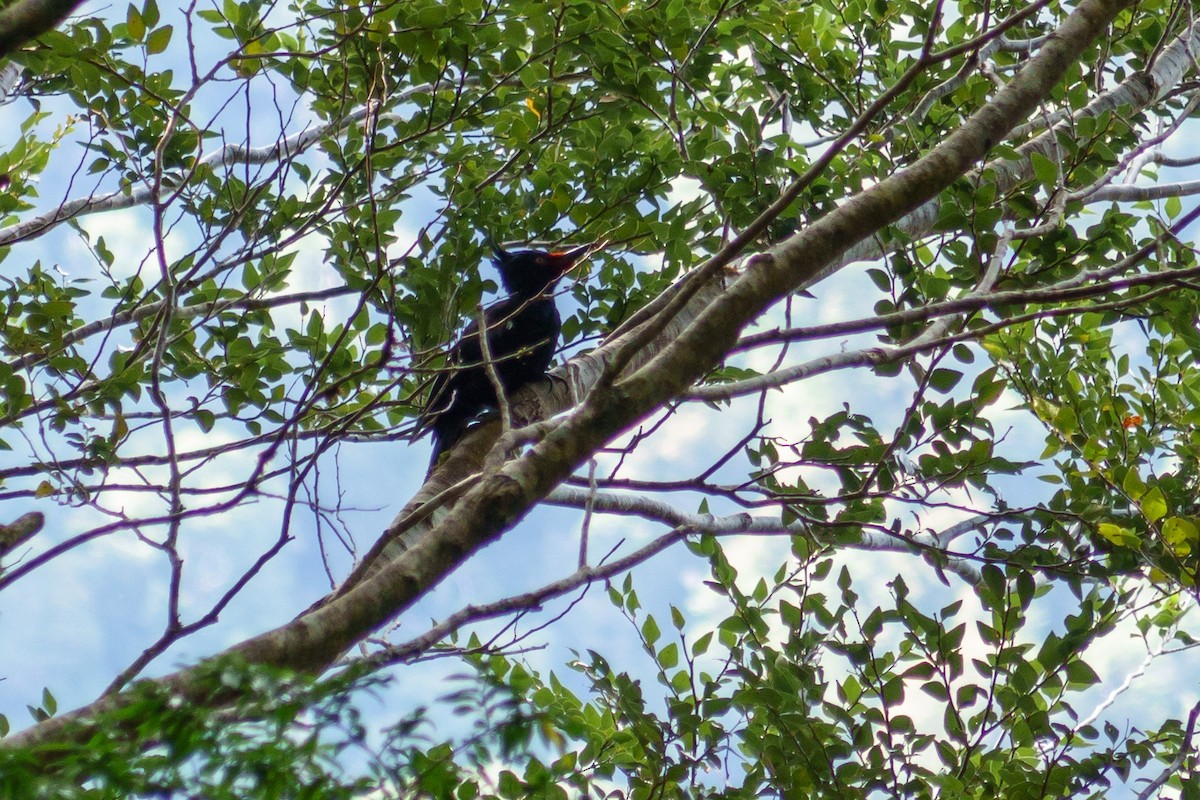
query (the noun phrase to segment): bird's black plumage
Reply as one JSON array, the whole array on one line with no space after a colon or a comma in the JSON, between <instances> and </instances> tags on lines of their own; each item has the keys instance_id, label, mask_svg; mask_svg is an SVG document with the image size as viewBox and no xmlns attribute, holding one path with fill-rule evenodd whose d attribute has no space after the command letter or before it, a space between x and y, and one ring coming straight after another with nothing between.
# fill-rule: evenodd
<instances>
[{"instance_id":1,"label":"bird's black plumage","mask_svg":"<svg viewBox=\"0 0 1200 800\"><path fill-rule=\"evenodd\" d=\"M556 349L561 329L561 321L551 291L564 274L571 269L588 248L584 247L565 252L530 250L508 252L495 245L495 263L508 296L486 307L483 312L488 348L496 375L507 397L525 385L544 377ZM447 369L435 378L417 435L429 427L433 432L433 452L431 466L437 463L440 455L459 440L469 425L482 411L498 407L495 388L486 368L477 318L467 325L449 354Z\"/></svg>"}]
</instances>

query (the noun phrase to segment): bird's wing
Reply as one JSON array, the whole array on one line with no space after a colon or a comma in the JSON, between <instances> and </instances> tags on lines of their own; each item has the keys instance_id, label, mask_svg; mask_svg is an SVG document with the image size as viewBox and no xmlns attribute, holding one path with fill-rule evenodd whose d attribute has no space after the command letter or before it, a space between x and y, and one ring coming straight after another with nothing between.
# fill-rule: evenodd
<instances>
[{"instance_id":1,"label":"bird's wing","mask_svg":"<svg viewBox=\"0 0 1200 800\"><path fill-rule=\"evenodd\" d=\"M447 352L446 365L435 374L431 383L428 399L417 419L412 438L420 438L431 428L441 414L454 403L455 377L461 369L481 364L483 359L479 336L479 320L476 316L462 330L457 341ZM487 325L502 324L515 310L513 302L509 297L488 305L484 310L484 318Z\"/></svg>"}]
</instances>

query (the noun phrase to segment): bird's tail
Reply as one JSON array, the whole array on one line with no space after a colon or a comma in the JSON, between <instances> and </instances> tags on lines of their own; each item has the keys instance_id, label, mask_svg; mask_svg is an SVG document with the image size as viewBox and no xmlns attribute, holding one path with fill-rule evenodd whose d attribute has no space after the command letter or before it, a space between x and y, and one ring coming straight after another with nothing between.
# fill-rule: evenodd
<instances>
[{"instance_id":1,"label":"bird's tail","mask_svg":"<svg viewBox=\"0 0 1200 800\"><path fill-rule=\"evenodd\" d=\"M433 422L432 429L432 452L427 477L434 471L444 453L455 445L463 436L468 426L468 420L451 419L447 420L440 419Z\"/></svg>"}]
</instances>

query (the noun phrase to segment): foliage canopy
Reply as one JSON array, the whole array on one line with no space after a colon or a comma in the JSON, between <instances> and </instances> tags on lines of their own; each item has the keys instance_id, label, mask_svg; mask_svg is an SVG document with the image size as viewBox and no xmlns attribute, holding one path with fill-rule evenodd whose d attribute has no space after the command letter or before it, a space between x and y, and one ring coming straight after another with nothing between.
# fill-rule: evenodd
<instances>
[{"instance_id":1,"label":"foliage canopy","mask_svg":"<svg viewBox=\"0 0 1200 800\"><path fill-rule=\"evenodd\" d=\"M0 62L0 155L0 493L13 513L45 513L0 531L0 591L16 592L75 559L132 548L156 558L165 624L112 671L101 702L59 715L53 686L30 708L36 724L0 740L0 796L297 797L426 796L1094 797L1123 782L1145 797L1198 797L1193 733L1200 704L1192 687L1163 702L1154 681L1190 686L1200 528L1195 499L1200 478L1197 262L1191 240L1196 92L1193 14L1183 2L769 2L765 0L449 0L344 4L234 0L172 9L144 0L68 21ZM599 248L560 300L569 367L513 399L513 419L484 423L441 465L372 547L354 504L385 506L416 483L425 458L405 439L447 342L497 287L485 267L489 239ZM369 636L424 597L445 575L541 505L583 510L536 540L543 547L578 529L579 554L547 569L526 550L500 600L472 596L408 642ZM327 598L288 598L281 628L269 614L217 639L229 652L161 677L199 631L220 630L272 567L307 544L306 574L327 573ZM389 708L381 725L363 721L362 698L412 678L435 655L466 669L430 708ZM599 582L643 660L580 635L596 610L564 611ZM204 532L262 527L232 544L244 558L205 592L193 577L227 545ZM580 648L562 673L527 663L523 649L550 638L529 617ZM371 465L369 486L341 478L348 463ZM645 523L629 541L613 533L621 516Z\"/></svg>"}]
</instances>

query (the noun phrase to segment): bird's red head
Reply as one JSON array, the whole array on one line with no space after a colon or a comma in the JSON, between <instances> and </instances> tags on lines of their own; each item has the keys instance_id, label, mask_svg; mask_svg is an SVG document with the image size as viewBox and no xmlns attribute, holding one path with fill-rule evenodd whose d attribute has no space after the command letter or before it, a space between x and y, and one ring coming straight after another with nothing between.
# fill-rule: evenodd
<instances>
[{"instance_id":1,"label":"bird's red head","mask_svg":"<svg viewBox=\"0 0 1200 800\"><path fill-rule=\"evenodd\" d=\"M590 244L563 251L522 250L518 251L507 251L493 243L494 260L505 289L514 295L533 296L543 293L555 285L590 250Z\"/></svg>"}]
</instances>

